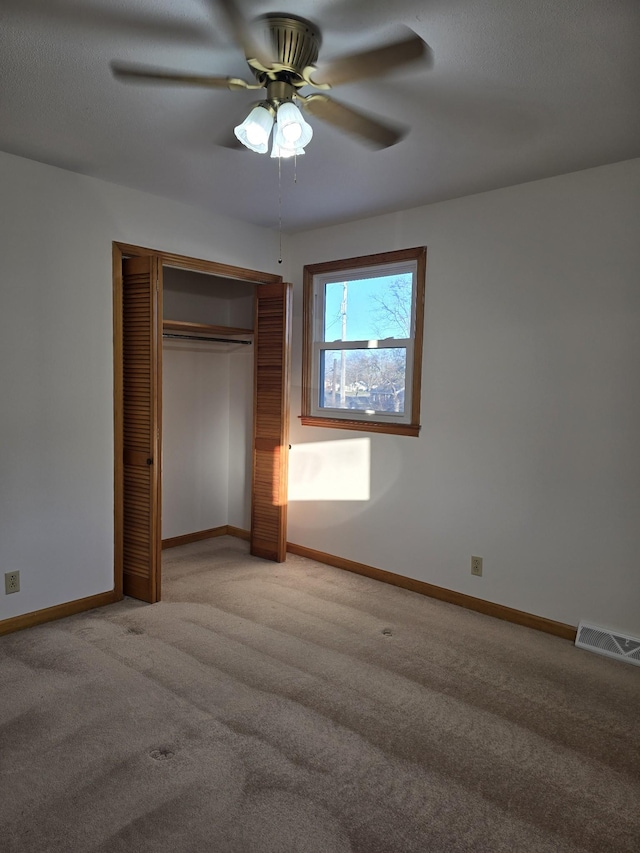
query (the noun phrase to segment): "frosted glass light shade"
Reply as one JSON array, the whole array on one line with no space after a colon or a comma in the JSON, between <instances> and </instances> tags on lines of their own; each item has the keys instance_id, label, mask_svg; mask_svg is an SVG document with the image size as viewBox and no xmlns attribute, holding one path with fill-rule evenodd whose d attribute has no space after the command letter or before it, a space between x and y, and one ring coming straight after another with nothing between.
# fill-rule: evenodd
<instances>
[{"instance_id":1,"label":"frosted glass light shade","mask_svg":"<svg viewBox=\"0 0 640 853\"><path fill-rule=\"evenodd\" d=\"M254 107L243 123L234 128L235 135L241 143L251 150L257 153L266 153L268 149L268 143L269 137L274 121L272 113L263 106L259 105Z\"/></svg>"},{"instance_id":2,"label":"frosted glass light shade","mask_svg":"<svg viewBox=\"0 0 640 853\"><path fill-rule=\"evenodd\" d=\"M293 148L283 148L278 145L276 141L277 133L274 133L274 139L270 156L273 158L287 158L304 155L305 151L303 147Z\"/></svg>"},{"instance_id":3,"label":"frosted glass light shade","mask_svg":"<svg viewBox=\"0 0 640 853\"><path fill-rule=\"evenodd\" d=\"M297 106L288 100L278 108L276 129L274 142L278 144L279 148L295 151L306 146L313 136L313 129L305 120Z\"/></svg>"}]
</instances>

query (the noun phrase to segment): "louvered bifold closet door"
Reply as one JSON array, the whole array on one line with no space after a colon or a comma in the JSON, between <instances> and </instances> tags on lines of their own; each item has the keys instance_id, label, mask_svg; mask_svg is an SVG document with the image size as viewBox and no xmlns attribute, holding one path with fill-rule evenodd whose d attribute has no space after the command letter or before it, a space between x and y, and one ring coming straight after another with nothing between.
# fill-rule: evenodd
<instances>
[{"instance_id":1,"label":"louvered bifold closet door","mask_svg":"<svg viewBox=\"0 0 640 853\"><path fill-rule=\"evenodd\" d=\"M160 431L161 389L159 384L161 349L161 262L156 256L145 256L123 260L123 429L124 433L123 456L123 593L148 602L158 601L160 597Z\"/></svg>"},{"instance_id":2,"label":"louvered bifold closet door","mask_svg":"<svg viewBox=\"0 0 640 853\"><path fill-rule=\"evenodd\" d=\"M286 530L287 508L289 388L290 379L291 285L285 283L258 285L256 289L255 345L255 403L251 535L251 554L279 562L286 559Z\"/></svg>"}]
</instances>

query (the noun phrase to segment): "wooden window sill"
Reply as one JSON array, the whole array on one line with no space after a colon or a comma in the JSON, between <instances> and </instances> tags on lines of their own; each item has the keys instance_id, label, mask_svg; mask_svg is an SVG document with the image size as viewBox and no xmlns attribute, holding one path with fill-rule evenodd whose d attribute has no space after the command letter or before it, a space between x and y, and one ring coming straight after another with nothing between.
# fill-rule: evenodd
<instances>
[{"instance_id":1,"label":"wooden window sill","mask_svg":"<svg viewBox=\"0 0 640 853\"><path fill-rule=\"evenodd\" d=\"M303 415L299 418L302 426L308 426L326 428L353 430L385 434L402 435L412 437L419 437L420 425L384 423L383 422L354 420L322 417Z\"/></svg>"}]
</instances>

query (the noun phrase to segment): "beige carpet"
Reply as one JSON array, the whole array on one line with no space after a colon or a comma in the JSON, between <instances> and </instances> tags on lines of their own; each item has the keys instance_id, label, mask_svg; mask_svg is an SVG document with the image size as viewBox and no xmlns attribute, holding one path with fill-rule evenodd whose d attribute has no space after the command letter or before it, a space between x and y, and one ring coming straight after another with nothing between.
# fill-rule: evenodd
<instances>
[{"instance_id":1,"label":"beige carpet","mask_svg":"<svg viewBox=\"0 0 640 853\"><path fill-rule=\"evenodd\" d=\"M570 643L296 557L278 566L248 556L246 543L226 537L164 552L164 602L150 607L131 600L0 639L0 849L5 853L76 853L82 851L257 853L406 853L475 851L539 853L638 853L640 846L640 669L575 649Z\"/></svg>"}]
</instances>

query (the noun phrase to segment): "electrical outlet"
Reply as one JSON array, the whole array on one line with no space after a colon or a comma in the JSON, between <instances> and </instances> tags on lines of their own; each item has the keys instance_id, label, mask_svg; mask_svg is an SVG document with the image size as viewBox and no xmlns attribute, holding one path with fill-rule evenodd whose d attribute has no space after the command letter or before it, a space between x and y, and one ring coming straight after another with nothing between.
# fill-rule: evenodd
<instances>
[{"instance_id":1,"label":"electrical outlet","mask_svg":"<svg viewBox=\"0 0 640 853\"><path fill-rule=\"evenodd\" d=\"M15 593L20 591L20 571L14 571L10 572L4 574L5 580L5 594Z\"/></svg>"},{"instance_id":2,"label":"electrical outlet","mask_svg":"<svg viewBox=\"0 0 640 853\"><path fill-rule=\"evenodd\" d=\"M483 557L473 556L471 558L471 574L475 576L481 577L483 573Z\"/></svg>"}]
</instances>

